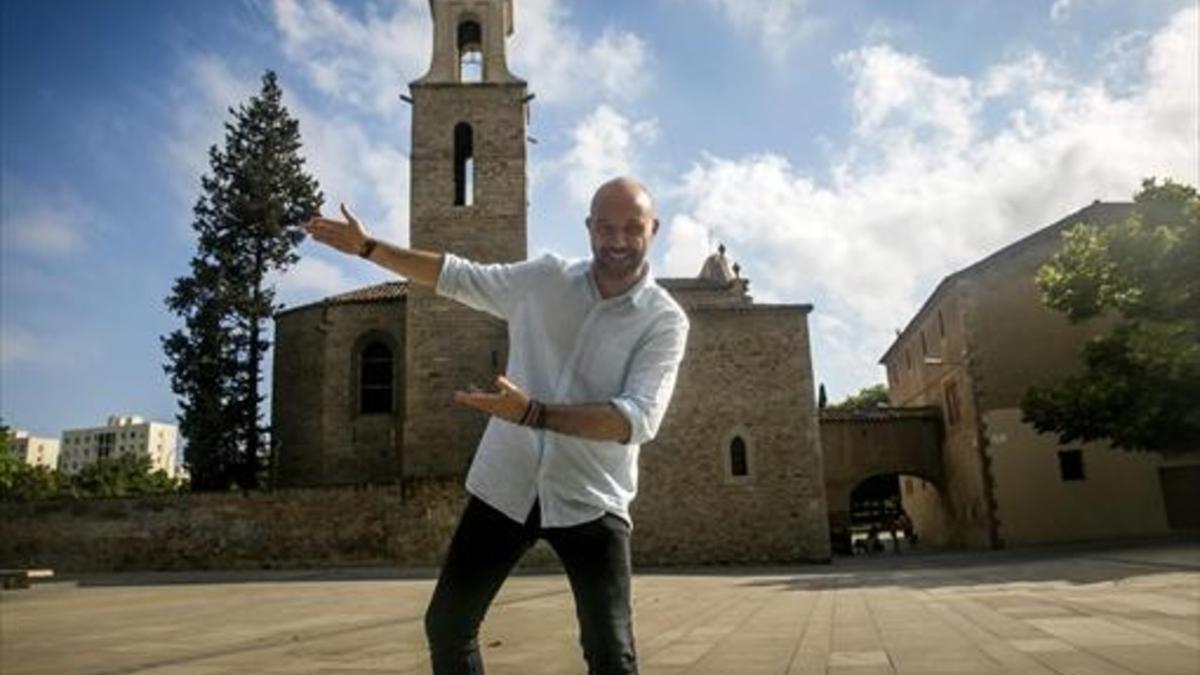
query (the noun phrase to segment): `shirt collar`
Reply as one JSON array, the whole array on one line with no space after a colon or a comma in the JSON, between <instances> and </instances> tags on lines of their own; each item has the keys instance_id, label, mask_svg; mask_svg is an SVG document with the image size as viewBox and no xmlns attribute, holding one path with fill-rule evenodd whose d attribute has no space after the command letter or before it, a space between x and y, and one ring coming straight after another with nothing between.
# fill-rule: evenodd
<instances>
[{"instance_id":1,"label":"shirt collar","mask_svg":"<svg viewBox=\"0 0 1200 675\"><path fill-rule=\"evenodd\" d=\"M649 261L646 261L646 271L639 280L622 295L606 299L600 299L604 302L618 302L629 301L637 308L642 308L648 299L651 286L656 283ZM590 260L585 270L588 282L598 298L600 297L593 270L594 260Z\"/></svg>"}]
</instances>

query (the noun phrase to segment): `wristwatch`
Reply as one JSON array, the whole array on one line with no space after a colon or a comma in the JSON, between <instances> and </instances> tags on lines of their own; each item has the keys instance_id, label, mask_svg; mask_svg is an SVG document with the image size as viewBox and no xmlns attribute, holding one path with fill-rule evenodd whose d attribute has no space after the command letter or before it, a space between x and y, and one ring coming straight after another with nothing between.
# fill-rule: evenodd
<instances>
[{"instance_id":1,"label":"wristwatch","mask_svg":"<svg viewBox=\"0 0 1200 675\"><path fill-rule=\"evenodd\" d=\"M377 241L370 237L367 237L364 241L358 255L363 258L369 258L371 254L377 245Z\"/></svg>"}]
</instances>

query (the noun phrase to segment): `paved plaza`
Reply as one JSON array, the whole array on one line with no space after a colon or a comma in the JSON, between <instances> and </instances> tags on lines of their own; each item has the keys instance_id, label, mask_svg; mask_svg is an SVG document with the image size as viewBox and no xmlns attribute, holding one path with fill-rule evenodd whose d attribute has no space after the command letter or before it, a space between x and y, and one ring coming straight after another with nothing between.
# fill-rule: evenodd
<instances>
[{"instance_id":1,"label":"paved plaza","mask_svg":"<svg viewBox=\"0 0 1200 675\"><path fill-rule=\"evenodd\" d=\"M827 566L644 571L635 577L635 609L642 673L649 675L701 674L970 675L997 674L1091 675L1200 673L1200 544L1174 542L1135 546L889 556L837 561ZM427 673L421 616L433 584L432 575L359 569L329 572L248 572L82 576L0 593L0 673L68 673L220 674L231 673ZM483 628L481 640L492 675L582 674L570 589L560 574L523 573L508 580Z\"/></svg>"}]
</instances>

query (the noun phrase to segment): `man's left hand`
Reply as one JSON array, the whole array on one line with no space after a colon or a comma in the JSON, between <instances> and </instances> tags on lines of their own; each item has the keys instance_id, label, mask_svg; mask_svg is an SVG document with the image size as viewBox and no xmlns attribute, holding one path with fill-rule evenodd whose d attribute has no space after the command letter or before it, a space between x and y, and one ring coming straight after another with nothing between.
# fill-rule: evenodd
<instances>
[{"instance_id":1,"label":"man's left hand","mask_svg":"<svg viewBox=\"0 0 1200 675\"><path fill-rule=\"evenodd\" d=\"M455 396L455 402L472 407L515 424L519 424L529 404L529 396L503 375L497 375L495 382L498 391L494 393L485 392L475 389L471 391L456 391Z\"/></svg>"}]
</instances>

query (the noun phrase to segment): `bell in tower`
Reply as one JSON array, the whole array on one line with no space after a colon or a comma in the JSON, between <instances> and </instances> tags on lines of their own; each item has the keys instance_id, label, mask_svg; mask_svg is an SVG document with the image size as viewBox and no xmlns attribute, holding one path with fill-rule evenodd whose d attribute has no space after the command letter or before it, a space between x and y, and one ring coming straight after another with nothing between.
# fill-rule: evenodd
<instances>
[{"instance_id":1,"label":"bell in tower","mask_svg":"<svg viewBox=\"0 0 1200 675\"><path fill-rule=\"evenodd\" d=\"M504 41L513 33L513 0L429 0L433 21L433 48L429 72L409 85L413 110L410 176L410 246L419 249L453 253L481 263L521 261L526 257L526 128L528 99L526 83L508 71ZM452 403L453 392L472 384L486 386L507 361L507 336L504 322L414 287L406 300L406 345L408 366L405 407L404 472L405 476L454 475L465 471L487 419Z\"/></svg>"}]
</instances>

